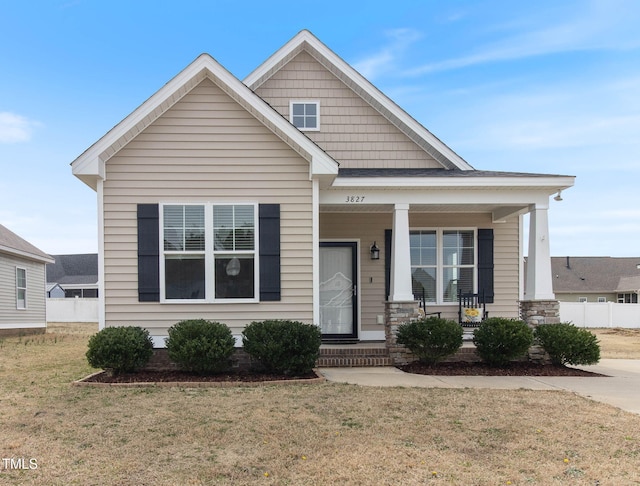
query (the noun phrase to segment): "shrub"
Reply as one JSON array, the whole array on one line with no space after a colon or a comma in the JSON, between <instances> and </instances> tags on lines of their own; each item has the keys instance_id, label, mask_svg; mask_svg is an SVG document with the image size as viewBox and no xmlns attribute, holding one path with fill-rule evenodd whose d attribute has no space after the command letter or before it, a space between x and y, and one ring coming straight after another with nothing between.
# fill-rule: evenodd
<instances>
[{"instance_id":1,"label":"shrub","mask_svg":"<svg viewBox=\"0 0 640 486\"><path fill-rule=\"evenodd\" d=\"M229 328L223 323L201 319L181 321L169 328L166 343L168 354L171 361L177 364L182 370L203 375L216 373L224 370L229 367L229 359L234 352L235 340Z\"/></svg>"},{"instance_id":2,"label":"shrub","mask_svg":"<svg viewBox=\"0 0 640 486\"><path fill-rule=\"evenodd\" d=\"M597 363L600 358L600 348L596 335L585 329L580 329L569 323L559 323L557 324L544 324L537 327L534 332L534 336L536 340L550 356L552 363L564 365L566 364L575 365L588 365Z\"/></svg>"},{"instance_id":3,"label":"shrub","mask_svg":"<svg viewBox=\"0 0 640 486\"><path fill-rule=\"evenodd\" d=\"M481 324L479 328L474 331L474 335L473 342L476 347L476 351L483 361L493 366L505 366L512 360L526 354L533 341L533 332L524 321L496 317L485 319Z\"/></svg>"},{"instance_id":4,"label":"shrub","mask_svg":"<svg viewBox=\"0 0 640 486\"><path fill-rule=\"evenodd\" d=\"M430 364L434 364L446 357L453 354L462 346L463 338L463 329L458 323L454 321L434 316L413 321L400 325L397 334L397 342L404 345L422 362Z\"/></svg>"},{"instance_id":5,"label":"shrub","mask_svg":"<svg viewBox=\"0 0 640 486\"><path fill-rule=\"evenodd\" d=\"M318 357L321 340L321 333L318 326L295 321L281 320L265 320L267 321L251 322L243 331L243 344L245 351L262 365L267 372L291 375L300 375L309 373L313 368Z\"/></svg>"},{"instance_id":6,"label":"shrub","mask_svg":"<svg viewBox=\"0 0 640 486\"><path fill-rule=\"evenodd\" d=\"M103 329L89 339L86 356L90 365L95 368L101 368L109 371L115 375L125 372L133 372L146 365L153 353L153 345L148 330L133 326L111 327Z\"/></svg>"}]
</instances>

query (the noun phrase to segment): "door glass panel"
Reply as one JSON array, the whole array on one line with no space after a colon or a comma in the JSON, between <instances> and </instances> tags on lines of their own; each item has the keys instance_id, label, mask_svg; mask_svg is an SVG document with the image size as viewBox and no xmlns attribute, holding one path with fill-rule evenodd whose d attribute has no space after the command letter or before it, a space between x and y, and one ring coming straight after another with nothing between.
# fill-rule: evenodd
<instances>
[{"instance_id":1,"label":"door glass panel","mask_svg":"<svg viewBox=\"0 0 640 486\"><path fill-rule=\"evenodd\" d=\"M320 312L321 330L323 334L347 334L351 335L354 331L353 305L354 295L354 288L352 270L352 247L320 247Z\"/></svg>"}]
</instances>

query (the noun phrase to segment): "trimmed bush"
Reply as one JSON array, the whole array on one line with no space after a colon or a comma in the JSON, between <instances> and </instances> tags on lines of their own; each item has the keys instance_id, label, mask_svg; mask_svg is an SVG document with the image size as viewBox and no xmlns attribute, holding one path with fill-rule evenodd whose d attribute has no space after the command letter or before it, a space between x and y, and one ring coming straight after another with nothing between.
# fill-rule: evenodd
<instances>
[{"instance_id":1,"label":"trimmed bush","mask_svg":"<svg viewBox=\"0 0 640 486\"><path fill-rule=\"evenodd\" d=\"M562 365L589 365L597 363L600 359L600 349L597 337L592 333L585 329L580 329L569 323L560 323L556 324L543 324L538 326L533 333L536 340L550 356L552 363Z\"/></svg>"},{"instance_id":2,"label":"trimmed bush","mask_svg":"<svg viewBox=\"0 0 640 486\"><path fill-rule=\"evenodd\" d=\"M228 326L222 323L200 319L181 321L169 328L166 343L169 358L183 370L189 372L204 375L217 373L227 369L230 365L229 359L234 352L235 340Z\"/></svg>"},{"instance_id":3,"label":"trimmed bush","mask_svg":"<svg viewBox=\"0 0 640 486\"><path fill-rule=\"evenodd\" d=\"M146 365L153 354L153 344L148 330L133 326L109 327L100 331L89 339L86 356L90 365L95 368L101 368L110 372L114 375L126 372L134 372Z\"/></svg>"},{"instance_id":4,"label":"trimmed bush","mask_svg":"<svg viewBox=\"0 0 640 486\"><path fill-rule=\"evenodd\" d=\"M255 321L246 326L242 334L243 344L245 351L262 365L267 372L290 375L302 375L311 372L319 355L319 350L321 342L321 333L318 326L297 321L279 320L268 320L264 321Z\"/></svg>"},{"instance_id":5,"label":"trimmed bush","mask_svg":"<svg viewBox=\"0 0 640 486\"><path fill-rule=\"evenodd\" d=\"M402 324L398 327L397 338L398 343L406 346L421 362L429 364L434 364L448 356L452 355L462 346L463 338L463 329L456 321L440 318L432 315L431 317L413 321Z\"/></svg>"},{"instance_id":6,"label":"trimmed bush","mask_svg":"<svg viewBox=\"0 0 640 486\"><path fill-rule=\"evenodd\" d=\"M533 332L525 322L520 320L493 317L487 319L482 322L479 328L474 331L473 343L475 344L477 353L483 361L493 366L504 366L514 359L524 356L533 342Z\"/></svg>"}]
</instances>

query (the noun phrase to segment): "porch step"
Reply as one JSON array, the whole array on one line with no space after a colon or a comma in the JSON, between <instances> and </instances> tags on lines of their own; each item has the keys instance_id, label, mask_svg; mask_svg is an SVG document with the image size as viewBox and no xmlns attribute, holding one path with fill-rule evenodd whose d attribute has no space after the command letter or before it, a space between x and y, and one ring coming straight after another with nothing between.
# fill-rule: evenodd
<instances>
[{"instance_id":1,"label":"porch step","mask_svg":"<svg viewBox=\"0 0 640 486\"><path fill-rule=\"evenodd\" d=\"M382 346L342 345L321 346L320 355L316 363L316 367L362 367L385 366L392 366L392 362L387 350L382 343Z\"/></svg>"}]
</instances>

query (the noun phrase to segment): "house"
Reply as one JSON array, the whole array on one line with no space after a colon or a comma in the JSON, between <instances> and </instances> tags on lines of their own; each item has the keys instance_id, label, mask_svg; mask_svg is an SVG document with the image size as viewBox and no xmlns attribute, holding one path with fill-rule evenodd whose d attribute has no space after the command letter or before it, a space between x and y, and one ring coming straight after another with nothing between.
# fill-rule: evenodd
<instances>
[{"instance_id":1,"label":"house","mask_svg":"<svg viewBox=\"0 0 640 486\"><path fill-rule=\"evenodd\" d=\"M548 307L558 309L552 289L548 229L549 197L574 185L574 176L476 170L309 32L301 31L241 82L209 55L204 53L72 162L72 173L98 194L100 326L139 325L148 328L157 346L162 346L169 327L181 319L204 318L225 322L237 336L251 320L292 319L319 324L326 340L394 342L395 324L418 314L417 295L425 295L429 308L457 320L457 291L482 292L492 316L518 317L522 311L536 321L555 318ZM523 296L522 229L524 215L530 214L528 291Z\"/></svg>"},{"instance_id":2,"label":"house","mask_svg":"<svg viewBox=\"0 0 640 486\"><path fill-rule=\"evenodd\" d=\"M45 332L46 328L45 283L45 264L54 262L51 257L14 233L4 226L0 224L0 335L20 333L34 333Z\"/></svg>"},{"instance_id":3,"label":"house","mask_svg":"<svg viewBox=\"0 0 640 486\"><path fill-rule=\"evenodd\" d=\"M58 294L54 297L62 297L97 298L99 293L98 288L98 254L85 254L53 255L55 262L46 266L46 278L48 286L58 284L58 287L63 289L63 295Z\"/></svg>"},{"instance_id":4,"label":"house","mask_svg":"<svg viewBox=\"0 0 640 486\"><path fill-rule=\"evenodd\" d=\"M567 256L567 257L551 257L554 293L559 301L574 302L599 302L638 303L638 295L640 291L640 258L634 257L585 257Z\"/></svg>"},{"instance_id":5,"label":"house","mask_svg":"<svg viewBox=\"0 0 640 486\"><path fill-rule=\"evenodd\" d=\"M57 283L47 283L46 286L46 294L47 298L65 298L65 292L63 288Z\"/></svg>"}]
</instances>

